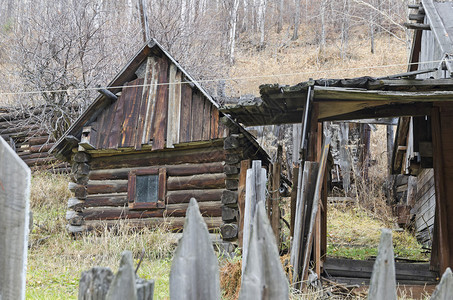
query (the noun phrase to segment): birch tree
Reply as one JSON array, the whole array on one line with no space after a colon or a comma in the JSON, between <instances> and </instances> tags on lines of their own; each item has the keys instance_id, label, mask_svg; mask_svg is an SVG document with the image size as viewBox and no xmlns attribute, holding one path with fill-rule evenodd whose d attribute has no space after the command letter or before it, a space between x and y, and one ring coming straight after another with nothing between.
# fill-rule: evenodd
<instances>
[{"instance_id":1,"label":"birch tree","mask_svg":"<svg viewBox=\"0 0 453 300\"><path fill-rule=\"evenodd\" d=\"M234 62L235 40L236 36L237 19L239 4L239 0L233 0L232 6L230 12L229 35L228 39L229 39L228 45L229 51L229 61L232 65Z\"/></svg>"},{"instance_id":2,"label":"birch tree","mask_svg":"<svg viewBox=\"0 0 453 300\"><path fill-rule=\"evenodd\" d=\"M265 43L264 45L265 39L265 29L266 9L266 0L259 0L258 10L257 15L257 21L260 34L260 38L259 49L264 49Z\"/></svg>"}]
</instances>

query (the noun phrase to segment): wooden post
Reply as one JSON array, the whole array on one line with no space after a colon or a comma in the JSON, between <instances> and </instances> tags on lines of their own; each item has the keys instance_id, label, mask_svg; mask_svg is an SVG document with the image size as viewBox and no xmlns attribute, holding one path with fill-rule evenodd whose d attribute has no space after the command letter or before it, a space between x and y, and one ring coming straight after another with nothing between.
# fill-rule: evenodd
<instances>
[{"instance_id":1,"label":"wooden post","mask_svg":"<svg viewBox=\"0 0 453 300\"><path fill-rule=\"evenodd\" d=\"M173 259L170 274L170 299L220 299L220 290L219 269L217 257L214 251L207 227L200 213L196 200L193 197L186 212L186 217L183 236L180 240Z\"/></svg>"},{"instance_id":2,"label":"wooden post","mask_svg":"<svg viewBox=\"0 0 453 300\"><path fill-rule=\"evenodd\" d=\"M280 196L279 192L280 184L280 177L281 167L280 162L272 163L272 191L271 195L272 211L271 220L272 228L276 238L276 242L278 246L280 243L280 215L279 200Z\"/></svg>"},{"instance_id":3,"label":"wooden post","mask_svg":"<svg viewBox=\"0 0 453 300\"><path fill-rule=\"evenodd\" d=\"M322 153L320 160L318 173L314 195L313 202L313 206L311 212L309 212L310 221L308 229L307 240L305 247L303 264L302 271L302 278L305 280L308 275L309 262L312 250L313 240L313 230L315 227L316 216L318 212L321 195L322 186L324 179L324 175L326 168L327 158L330 146L330 138L326 138L323 148ZM319 257L314 260L318 261Z\"/></svg>"},{"instance_id":4,"label":"wooden post","mask_svg":"<svg viewBox=\"0 0 453 300\"><path fill-rule=\"evenodd\" d=\"M293 170L293 184L291 194L291 199L290 210L291 215L290 220L290 236L294 238L294 230L296 214L297 195L298 183L299 171L299 167L294 167Z\"/></svg>"},{"instance_id":5,"label":"wooden post","mask_svg":"<svg viewBox=\"0 0 453 300\"><path fill-rule=\"evenodd\" d=\"M256 212L253 220L253 224L250 236L249 250L246 262L243 265L244 268L239 299L289 299L289 286L280 259L272 228L266 214L266 210L264 206L264 201L259 201L256 205Z\"/></svg>"},{"instance_id":6,"label":"wooden post","mask_svg":"<svg viewBox=\"0 0 453 300\"><path fill-rule=\"evenodd\" d=\"M266 171L262 166L261 168L261 161L255 160L252 163L252 169L247 170L246 187L246 194L244 214L243 242L243 248L242 255L243 253L242 273L244 273L245 268L248 255L248 248L250 237L252 220L255 215L256 205L259 202L265 202Z\"/></svg>"},{"instance_id":7,"label":"wooden post","mask_svg":"<svg viewBox=\"0 0 453 300\"><path fill-rule=\"evenodd\" d=\"M431 300L446 300L451 299L451 298L453 291L453 276L452 272L450 268L447 268L442 277L440 282L433 293L430 299Z\"/></svg>"},{"instance_id":8,"label":"wooden post","mask_svg":"<svg viewBox=\"0 0 453 300\"><path fill-rule=\"evenodd\" d=\"M243 235L244 221L245 205L246 183L247 170L250 168L250 160L242 160L240 166L239 182L238 191L238 198L239 218L239 222L238 243L240 248L244 247L243 246Z\"/></svg>"},{"instance_id":9,"label":"wooden post","mask_svg":"<svg viewBox=\"0 0 453 300\"><path fill-rule=\"evenodd\" d=\"M29 168L19 157L3 138L0 137L0 242L0 299L25 299L26 267L29 225L29 208L30 186L31 173Z\"/></svg>"},{"instance_id":10,"label":"wooden post","mask_svg":"<svg viewBox=\"0 0 453 300\"><path fill-rule=\"evenodd\" d=\"M446 185L446 178L451 178L451 160L445 160L444 150L452 151L451 139L446 140L447 132L452 130L451 119L452 112L441 112L442 107L434 107L431 116L432 124L433 146L433 160L435 183L436 202L435 225L434 231L435 235L433 241L433 252L431 258L431 267L435 269L439 268L438 272L444 272L447 267L452 267L453 257L453 239L449 238L449 233L453 232L453 222L447 217L453 215L453 207L451 204L453 197L452 193L449 193L452 185Z\"/></svg>"},{"instance_id":11,"label":"wooden post","mask_svg":"<svg viewBox=\"0 0 453 300\"><path fill-rule=\"evenodd\" d=\"M370 281L370 285L368 299L382 299L397 300L394 255L392 240L392 233L390 229L382 229L380 243L378 249L378 255L373 267L373 272Z\"/></svg>"}]
</instances>

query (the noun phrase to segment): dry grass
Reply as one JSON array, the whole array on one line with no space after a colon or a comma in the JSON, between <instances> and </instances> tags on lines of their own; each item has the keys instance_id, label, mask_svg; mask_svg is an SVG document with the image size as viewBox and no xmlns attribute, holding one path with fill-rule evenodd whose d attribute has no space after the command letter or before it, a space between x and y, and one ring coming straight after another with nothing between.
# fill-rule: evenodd
<instances>
[{"instance_id":1,"label":"dry grass","mask_svg":"<svg viewBox=\"0 0 453 300\"><path fill-rule=\"evenodd\" d=\"M363 76L383 76L405 72L407 67L407 51L404 43L388 36L383 36L376 39L376 49L374 54L370 54L368 38L354 37L350 43L348 58L342 59L340 48L334 43L326 46L325 50L321 52L316 44L311 44L304 40L292 42L288 41L285 46L277 41L270 41L267 50L259 52L251 51L246 41L238 49L236 61L230 72L230 77L236 80L229 82L231 89L230 93L234 96L245 94L259 95L258 87L262 84L271 83L278 83L284 85L291 85L306 81L310 78L351 78Z\"/></svg>"},{"instance_id":2,"label":"dry grass","mask_svg":"<svg viewBox=\"0 0 453 300\"><path fill-rule=\"evenodd\" d=\"M140 232L131 232L128 227L120 222L114 231L105 230L98 234L87 234L74 239L65 230L66 222L65 217L67 198L71 195L66 186L70 178L64 175L55 175L43 173L34 173L32 180L31 207L34 214L34 229L29 238L31 247L28 254L27 299L76 299L81 272L97 265L109 267L115 272L118 267L121 252L130 249L137 260L143 248L145 251L145 257L138 272L139 277L156 280L155 294L157 299L163 299L168 298L169 290L168 290L170 263L174 248L174 237L161 228L140 230Z\"/></svg>"}]
</instances>

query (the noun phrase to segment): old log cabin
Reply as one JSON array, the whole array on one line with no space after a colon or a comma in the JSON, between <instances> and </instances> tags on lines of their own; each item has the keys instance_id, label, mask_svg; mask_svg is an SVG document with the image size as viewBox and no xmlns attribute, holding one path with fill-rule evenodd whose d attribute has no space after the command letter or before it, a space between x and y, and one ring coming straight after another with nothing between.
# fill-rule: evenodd
<instances>
[{"instance_id":1,"label":"old log cabin","mask_svg":"<svg viewBox=\"0 0 453 300\"><path fill-rule=\"evenodd\" d=\"M51 150L57 157L72 162L72 182L69 186L75 196L69 199L67 217L69 231L73 233L94 229L103 224L114 225L120 218L138 228L166 221L174 230L182 229L186 209L191 197L196 198L210 230L219 229L224 240L235 240L238 233L238 188L241 160L260 159L266 164L268 156L245 129L218 111L218 105L212 98L163 48L157 41L151 39L129 62L125 67L60 139Z\"/></svg>"}]
</instances>

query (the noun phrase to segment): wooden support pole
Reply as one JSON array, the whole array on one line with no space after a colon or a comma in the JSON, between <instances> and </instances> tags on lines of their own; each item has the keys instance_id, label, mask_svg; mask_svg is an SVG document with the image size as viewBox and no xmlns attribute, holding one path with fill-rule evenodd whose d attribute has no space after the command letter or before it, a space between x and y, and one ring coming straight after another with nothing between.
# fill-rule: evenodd
<instances>
[{"instance_id":1,"label":"wooden support pole","mask_svg":"<svg viewBox=\"0 0 453 300\"><path fill-rule=\"evenodd\" d=\"M238 193L238 198L239 218L239 222L238 243L240 248L242 248L243 242L244 215L245 211L245 203L246 185L246 181L247 171L250 167L250 160L242 160L240 166L239 182Z\"/></svg>"},{"instance_id":2,"label":"wooden support pole","mask_svg":"<svg viewBox=\"0 0 453 300\"><path fill-rule=\"evenodd\" d=\"M320 160L318 173L314 195L313 202L313 206L311 212L309 212L310 220L307 237L307 241L305 247L303 264L302 269L302 277L305 281L308 275L309 262L312 250L313 241L314 237L313 234L313 230L315 226L316 217L318 213L321 195L322 186L324 179L324 175L326 168L327 158L330 146L330 138L327 138L324 143L322 150L322 154ZM320 258L315 258L316 261Z\"/></svg>"},{"instance_id":3,"label":"wooden support pole","mask_svg":"<svg viewBox=\"0 0 453 300\"><path fill-rule=\"evenodd\" d=\"M435 211L435 226L434 230L435 234L433 241L433 246L431 260L431 269L438 269L439 272L444 272L447 267L452 267L453 257L452 253L453 249L453 239L449 238L448 234L453 222L449 222L448 216L451 216L453 209L451 204L452 195L448 193L448 188L446 185L446 177L451 160L445 160L444 150L451 150L452 146L451 139L447 139L447 131L451 131L451 123L448 119L451 115L440 111L444 107L434 107L431 115L432 123L433 147L433 159L435 183L436 202ZM449 128L442 126L450 124Z\"/></svg>"},{"instance_id":4,"label":"wooden support pole","mask_svg":"<svg viewBox=\"0 0 453 300\"><path fill-rule=\"evenodd\" d=\"M279 201L280 197L279 193L280 183L280 178L281 166L279 162L277 162L272 164L272 185L271 200L272 208L271 223L276 239L277 247L280 243L280 214Z\"/></svg>"},{"instance_id":5,"label":"wooden support pole","mask_svg":"<svg viewBox=\"0 0 453 300\"><path fill-rule=\"evenodd\" d=\"M299 167L295 167L294 169L293 167L293 185L291 193L291 199L290 210L291 215L290 220L290 236L294 238L294 232L296 213L297 195L298 185L299 171Z\"/></svg>"}]
</instances>

